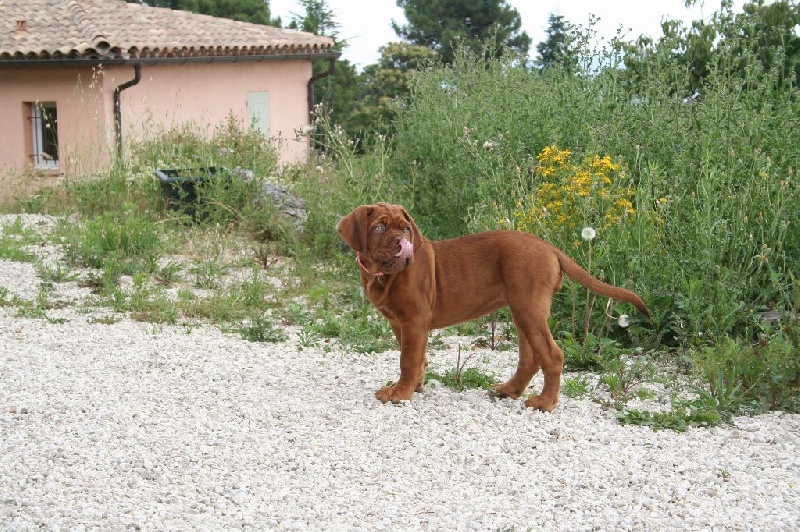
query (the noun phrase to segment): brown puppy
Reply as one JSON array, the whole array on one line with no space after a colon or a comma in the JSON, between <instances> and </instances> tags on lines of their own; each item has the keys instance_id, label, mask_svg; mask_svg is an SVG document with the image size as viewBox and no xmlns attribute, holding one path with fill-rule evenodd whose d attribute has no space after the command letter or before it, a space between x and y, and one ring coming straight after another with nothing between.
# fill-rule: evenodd
<instances>
[{"instance_id":1,"label":"brown puppy","mask_svg":"<svg viewBox=\"0 0 800 532\"><path fill-rule=\"evenodd\" d=\"M474 319L506 306L510 307L519 338L519 358L517 371L507 382L494 386L496 396L519 398L540 367L545 375L542 393L527 400L525 405L550 412L557 403L564 355L555 343L547 325L553 294L562 288L564 273L577 282L602 295L631 303L649 318L650 312L640 297L631 291L603 283L584 270L561 251L531 234L517 231L490 231L442 241L430 241L423 237L409 214L402 206L379 203L358 207L339 222L337 228L344 241L354 250L361 270L361 280L367 298L389 321L400 347L400 378L394 385L381 388L374 395L383 402L410 400L414 391L421 391L426 367L426 347L430 330Z\"/></svg>"}]
</instances>

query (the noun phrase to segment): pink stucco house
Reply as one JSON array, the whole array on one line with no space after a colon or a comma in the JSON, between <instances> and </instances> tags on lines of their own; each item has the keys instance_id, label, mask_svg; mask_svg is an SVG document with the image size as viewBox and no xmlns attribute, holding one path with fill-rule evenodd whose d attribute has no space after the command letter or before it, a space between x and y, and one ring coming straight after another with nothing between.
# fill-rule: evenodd
<instances>
[{"instance_id":1,"label":"pink stucco house","mask_svg":"<svg viewBox=\"0 0 800 532\"><path fill-rule=\"evenodd\" d=\"M231 114L250 127L255 127L278 143L282 163L303 162L309 149L307 141L297 139L295 132L309 123L314 82L332 71L338 54L331 39L307 33L112 0L0 0L0 172L31 167L73 176L103 169L129 142L187 123L209 133ZM312 60L328 59L330 68L321 74L312 75Z\"/></svg>"}]
</instances>

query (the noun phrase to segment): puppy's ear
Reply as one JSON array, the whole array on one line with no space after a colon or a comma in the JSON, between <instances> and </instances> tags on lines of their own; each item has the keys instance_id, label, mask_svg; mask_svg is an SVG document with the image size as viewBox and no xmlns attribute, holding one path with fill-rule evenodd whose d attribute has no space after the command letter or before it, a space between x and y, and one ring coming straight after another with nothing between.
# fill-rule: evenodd
<instances>
[{"instance_id":1,"label":"puppy's ear","mask_svg":"<svg viewBox=\"0 0 800 532\"><path fill-rule=\"evenodd\" d=\"M354 210L339 221L337 225L337 230L346 244L354 250L358 252L364 252L366 245L366 235L368 227L368 217L372 211L372 206L366 205L362 205Z\"/></svg>"},{"instance_id":2,"label":"puppy's ear","mask_svg":"<svg viewBox=\"0 0 800 532\"><path fill-rule=\"evenodd\" d=\"M404 207L400 207L404 216L411 227L412 237L412 243L414 252L417 252L422 245L423 237L415 222L411 216L408 212Z\"/></svg>"}]
</instances>

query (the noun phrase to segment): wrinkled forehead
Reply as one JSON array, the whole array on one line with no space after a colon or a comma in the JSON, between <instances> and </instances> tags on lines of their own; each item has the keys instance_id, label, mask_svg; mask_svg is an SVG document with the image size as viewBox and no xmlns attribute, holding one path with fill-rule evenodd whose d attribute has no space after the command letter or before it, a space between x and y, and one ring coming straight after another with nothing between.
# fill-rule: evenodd
<instances>
[{"instance_id":1,"label":"wrinkled forehead","mask_svg":"<svg viewBox=\"0 0 800 532\"><path fill-rule=\"evenodd\" d=\"M378 204L376 209L373 210L369 225L374 225L380 223L386 225L387 227L398 226L403 226L409 222L406 212L401 206L388 204Z\"/></svg>"}]
</instances>

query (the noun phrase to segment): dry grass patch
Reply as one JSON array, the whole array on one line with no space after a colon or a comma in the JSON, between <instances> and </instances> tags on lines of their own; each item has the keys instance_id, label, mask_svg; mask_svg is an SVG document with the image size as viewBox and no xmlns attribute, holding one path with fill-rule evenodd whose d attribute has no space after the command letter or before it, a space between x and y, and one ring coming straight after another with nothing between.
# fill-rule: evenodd
<instances>
[{"instance_id":1,"label":"dry grass patch","mask_svg":"<svg viewBox=\"0 0 800 532\"><path fill-rule=\"evenodd\" d=\"M53 187L63 181L63 176L49 172L37 171L28 169L23 171L16 171L4 170L0 171L0 212L9 213L18 212L21 202L28 199L44 189Z\"/></svg>"}]
</instances>

